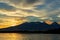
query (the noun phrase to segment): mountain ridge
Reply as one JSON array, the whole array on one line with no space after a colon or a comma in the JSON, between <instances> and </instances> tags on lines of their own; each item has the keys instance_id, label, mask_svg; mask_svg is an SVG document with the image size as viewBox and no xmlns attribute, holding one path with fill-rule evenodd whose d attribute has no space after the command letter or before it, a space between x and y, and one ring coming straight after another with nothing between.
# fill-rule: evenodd
<instances>
[{"instance_id":1,"label":"mountain ridge","mask_svg":"<svg viewBox=\"0 0 60 40\"><path fill-rule=\"evenodd\" d=\"M1 29L0 30L1 31L46 31L55 29L59 29L60 28L60 24L59 26L55 21L53 24L49 25L44 22L45 23L37 22L29 22L31 23L26 22L24 23L23 24L12 27Z\"/></svg>"}]
</instances>

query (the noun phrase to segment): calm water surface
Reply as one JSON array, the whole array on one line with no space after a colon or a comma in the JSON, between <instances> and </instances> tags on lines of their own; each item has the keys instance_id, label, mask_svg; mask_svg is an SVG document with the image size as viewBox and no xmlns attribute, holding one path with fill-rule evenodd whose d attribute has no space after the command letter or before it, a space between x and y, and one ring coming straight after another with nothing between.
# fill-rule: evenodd
<instances>
[{"instance_id":1,"label":"calm water surface","mask_svg":"<svg viewBox=\"0 0 60 40\"><path fill-rule=\"evenodd\" d=\"M60 34L27 34L15 33L0 33L0 40L60 40Z\"/></svg>"}]
</instances>

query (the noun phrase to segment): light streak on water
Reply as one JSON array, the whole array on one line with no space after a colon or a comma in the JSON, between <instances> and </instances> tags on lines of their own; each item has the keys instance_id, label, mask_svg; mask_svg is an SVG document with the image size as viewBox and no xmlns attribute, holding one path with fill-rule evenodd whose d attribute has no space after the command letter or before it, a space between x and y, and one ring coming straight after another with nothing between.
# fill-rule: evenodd
<instances>
[{"instance_id":1,"label":"light streak on water","mask_svg":"<svg viewBox=\"0 0 60 40\"><path fill-rule=\"evenodd\" d=\"M0 33L0 40L60 40L60 35L58 34L27 34L15 33Z\"/></svg>"}]
</instances>

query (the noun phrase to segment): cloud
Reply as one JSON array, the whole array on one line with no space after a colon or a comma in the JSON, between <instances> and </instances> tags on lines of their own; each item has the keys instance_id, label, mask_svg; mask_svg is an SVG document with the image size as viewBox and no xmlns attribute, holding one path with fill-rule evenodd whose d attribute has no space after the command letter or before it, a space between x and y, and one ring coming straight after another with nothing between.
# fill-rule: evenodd
<instances>
[{"instance_id":1,"label":"cloud","mask_svg":"<svg viewBox=\"0 0 60 40\"><path fill-rule=\"evenodd\" d=\"M35 7L34 6L36 6L36 5L41 5L45 3L42 0L18 0L16 1L16 0L1 0L1 2L3 2L3 3L7 3L8 5L11 5L12 7L9 6L9 7L6 8L5 9L11 8L8 10L13 9L13 7L17 8L16 11L5 11L5 10L1 11L2 14L4 12L4 14L6 14L6 15L14 16L15 15L15 16L18 16L18 15L20 16L21 15L21 16L24 15L24 16L33 15L33 16L38 16L38 14L37 13L39 13L39 12L37 12L35 13L34 9ZM31 14L29 14L29 10L32 10L33 12L30 12ZM10 13L8 14L8 13ZM7 6L7 5L6 5ZM27 11L26 11L27 10ZM19 15L20 14L20 15Z\"/></svg>"},{"instance_id":2,"label":"cloud","mask_svg":"<svg viewBox=\"0 0 60 40\"><path fill-rule=\"evenodd\" d=\"M18 0L16 1L16 0L9 0L9 4L10 4L18 8L20 8L20 9L31 9L34 8L34 6L43 4L42 0ZM18 1L19 1L19 2Z\"/></svg>"},{"instance_id":3,"label":"cloud","mask_svg":"<svg viewBox=\"0 0 60 40\"><path fill-rule=\"evenodd\" d=\"M46 7L48 11L52 11L60 8L60 0L54 0L50 3L45 5L48 5Z\"/></svg>"},{"instance_id":4,"label":"cloud","mask_svg":"<svg viewBox=\"0 0 60 40\"><path fill-rule=\"evenodd\" d=\"M25 18L29 21L27 22L40 22L43 21L38 18L39 17L32 16L28 16Z\"/></svg>"},{"instance_id":5,"label":"cloud","mask_svg":"<svg viewBox=\"0 0 60 40\"><path fill-rule=\"evenodd\" d=\"M15 10L15 8L13 6L9 5L6 3L4 3L0 2L0 9L3 10L12 11L10 10Z\"/></svg>"},{"instance_id":6,"label":"cloud","mask_svg":"<svg viewBox=\"0 0 60 40\"><path fill-rule=\"evenodd\" d=\"M60 17L60 13L59 15L56 17Z\"/></svg>"},{"instance_id":7,"label":"cloud","mask_svg":"<svg viewBox=\"0 0 60 40\"><path fill-rule=\"evenodd\" d=\"M60 18L59 20L57 16L60 14L59 9L60 11L59 7L60 8L59 4L60 6L60 1L58 0L53 1L55 0L51 1L53 0L0 0L0 5L3 5L1 6L0 7L0 14L3 14L9 16L13 16L26 18L28 20L29 19L29 21L33 21L30 19L29 18L32 18L38 20L40 19L40 21L43 20L41 21L48 20L56 21L60 20ZM56 17L57 19L58 20L55 19ZM48 3L48 4L47 5L47 3ZM30 17L31 16L33 17Z\"/></svg>"},{"instance_id":8,"label":"cloud","mask_svg":"<svg viewBox=\"0 0 60 40\"><path fill-rule=\"evenodd\" d=\"M18 25L19 25L27 21L27 20L24 19L20 17L11 17L7 16L7 18L5 15L4 17L0 17L0 29L3 28L11 27L12 25L12 27Z\"/></svg>"}]
</instances>

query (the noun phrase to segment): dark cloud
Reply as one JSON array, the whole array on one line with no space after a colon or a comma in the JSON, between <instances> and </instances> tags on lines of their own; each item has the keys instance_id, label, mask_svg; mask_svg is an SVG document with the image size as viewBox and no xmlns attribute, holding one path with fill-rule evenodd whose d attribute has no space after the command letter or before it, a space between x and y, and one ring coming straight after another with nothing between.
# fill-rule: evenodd
<instances>
[{"instance_id":1,"label":"dark cloud","mask_svg":"<svg viewBox=\"0 0 60 40\"><path fill-rule=\"evenodd\" d=\"M11 2L17 4L24 3L28 4L32 4L38 2L40 0L8 0Z\"/></svg>"},{"instance_id":2,"label":"dark cloud","mask_svg":"<svg viewBox=\"0 0 60 40\"><path fill-rule=\"evenodd\" d=\"M49 1L47 2L52 1L50 4L48 3L45 5L49 6L47 7L48 11L52 11L60 8L60 0L47 0ZM48 5L47 5L47 4L48 4Z\"/></svg>"},{"instance_id":3,"label":"dark cloud","mask_svg":"<svg viewBox=\"0 0 60 40\"><path fill-rule=\"evenodd\" d=\"M15 8L14 7L9 5L6 3L0 3L0 11L1 9L10 11L11 10L15 10Z\"/></svg>"},{"instance_id":4,"label":"dark cloud","mask_svg":"<svg viewBox=\"0 0 60 40\"><path fill-rule=\"evenodd\" d=\"M8 0L11 2L15 4L19 4L23 1L21 0Z\"/></svg>"},{"instance_id":5,"label":"dark cloud","mask_svg":"<svg viewBox=\"0 0 60 40\"><path fill-rule=\"evenodd\" d=\"M47 4L51 4L50 3L56 0L45 0L46 5Z\"/></svg>"},{"instance_id":6,"label":"dark cloud","mask_svg":"<svg viewBox=\"0 0 60 40\"><path fill-rule=\"evenodd\" d=\"M35 3L39 0L26 0L26 3L31 4Z\"/></svg>"},{"instance_id":7,"label":"dark cloud","mask_svg":"<svg viewBox=\"0 0 60 40\"><path fill-rule=\"evenodd\" d=\"M34 6L36 7L35 10L40 10L46 8L46 5L36 5L38 6Z\"/></svg>"}]
</instances>

